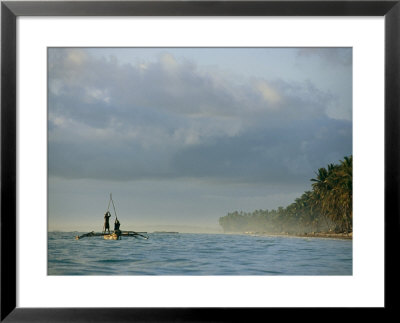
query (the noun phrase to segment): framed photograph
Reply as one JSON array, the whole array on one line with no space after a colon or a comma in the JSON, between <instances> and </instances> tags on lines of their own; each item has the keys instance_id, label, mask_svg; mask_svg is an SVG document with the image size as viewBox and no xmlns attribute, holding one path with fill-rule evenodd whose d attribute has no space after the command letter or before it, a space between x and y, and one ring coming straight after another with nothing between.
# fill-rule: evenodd
<instances>
[{"instance_id":1,"label":"framed photograph","mask_svg":"<svg viewBox=\"0 0 400 323\"><path fill-rule=\"evenodd\" d=\"M3 1L1 7L1 171L1 321L104 322L235 321L266 314L268 310L371 308L391 310L396 306L392 295L399 282L392 270L397 252L393 238L399 234L398 200L399 18L399 1L65 1Z\"/></svg>"}]
</instances>

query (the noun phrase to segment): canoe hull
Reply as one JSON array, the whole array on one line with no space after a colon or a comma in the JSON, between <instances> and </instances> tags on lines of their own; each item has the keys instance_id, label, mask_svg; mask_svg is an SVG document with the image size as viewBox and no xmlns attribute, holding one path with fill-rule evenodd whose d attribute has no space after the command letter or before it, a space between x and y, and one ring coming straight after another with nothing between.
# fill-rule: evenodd
<instances>
[{"instance_id":1,"label":"canoe hull","mask_svg":"<svg viewBox=\"0 0 400 323\"><path fill-rule=\"evenodd\" d=\"M102 237L106 240L118 240L120 239L120 235L115 233L110 234L106 235L105 235Z\"/></svg>"}]
</instances>

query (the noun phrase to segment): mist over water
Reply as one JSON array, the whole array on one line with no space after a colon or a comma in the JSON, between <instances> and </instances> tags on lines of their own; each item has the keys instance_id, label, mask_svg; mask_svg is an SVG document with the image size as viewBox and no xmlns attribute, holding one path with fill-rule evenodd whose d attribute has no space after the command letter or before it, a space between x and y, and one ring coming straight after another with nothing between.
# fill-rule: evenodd
<instances>
[{"instance_id":1,"label":"mist over water","mask_svg":"<svg viewBox=\"0 0 400 323\"><path fill-rule=\"evenodd\" d=\"M130 237L126 237L116 241L105 240L100 237L85 238L80 240L73 239L79 232L48 232L48 275L55 275L352 275L352 240L266 236L181 233L177 234L159 233L150 233L148 240Z\"/></svg>"}]
</instances>

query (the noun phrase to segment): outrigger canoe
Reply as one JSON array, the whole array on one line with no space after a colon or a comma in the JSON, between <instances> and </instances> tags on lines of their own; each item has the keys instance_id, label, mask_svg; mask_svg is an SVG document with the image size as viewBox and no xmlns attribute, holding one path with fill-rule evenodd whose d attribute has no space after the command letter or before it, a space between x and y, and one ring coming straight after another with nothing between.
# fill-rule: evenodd
<instances>
[{"instance_id":1,"label":"outrigger canoe","mask_svg":"<svg viewBox=\"0 0 400 323\"><path fill-rule=\"evenodd\" d=\"M93 231L88 233L87 233L80 236L75 236L76 241L86 237L91 237L102 236L106 240L120 240L122 236L127 237L137 237L135 238L141 237L145 239L146 239L150 238L148 237L146 232L142 232L140 233L132 231L122 231L110 233L97 233Z\"/></svg>"},{"instance_id":2,"label":"outrigger canoe","mask_svg":"<svg viewBox=\"0 0 400 323\"><path fill-rule=\"evenodd\" d=\"M142 232L140 233L133 231L123 231L119 230L120 224L118 220L117 215L115 208L114 202L112 198L112 194L110 192L110 199L108 204L108 208L106 214L107 216L108 214L110 218L112 216L111 215L109 211L111 202L113 207L116 219L116 220L113 233L105 233L105 225L103 228L104 231L101 233L95 233L94 231L84 234L80 236L75 236L76 241L85 237L91 237L102 236L106 240L120 240L122 236L141 237L145 239L149 238L146 232ZM107 221L108 223L108 219L107 217Z\"/></svg>"}]
</instances>

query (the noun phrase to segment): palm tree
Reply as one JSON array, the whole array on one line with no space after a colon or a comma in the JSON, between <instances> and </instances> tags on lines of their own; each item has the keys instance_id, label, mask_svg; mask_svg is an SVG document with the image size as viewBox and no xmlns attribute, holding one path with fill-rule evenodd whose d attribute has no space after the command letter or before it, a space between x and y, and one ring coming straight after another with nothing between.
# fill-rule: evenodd
<instances>
[{"instance_id":1,"label":"palm tree","mask_svg":"<svg viewBox=\"0 0 400 323\"><path fill-rule=\"evenodd\" d=\"M291 204L285 208L280 207L276 210L257 210L251 213L247 213L242 211L238 212L229 213L224 217L220 218L219 222L225 231L243 231L249 229L255 229L272 230L280 232L285 231L291 231L291 228L298 227L297 231L301 228L314 228L318 231L324 220L328 229L332 230L332 224L336 226L336 230L343 232L352 232L352 156L342 158L339 164L330 164L325 168L319 168L315 178L311 179L312 183L312 190L304 193Z\"/></svg>"},{"instance_id":2,"label":"palm tree","mask_svg":"<svg viewBox=\"0 0 400 323\"><path fill-rule=\"evenodd\" d=\"M338 201L341 207L341 212L343 227L347 232L352 232L352 156L349 157L344 157L344 159L341 163L336 175L338 183L336 191Z\"/></svg>"},{"instance_id":3,"label":"palm tree","mask_svg":"<svg viewBox=\"0 0 400 323\"><path fill-rule=\"evenodd\" d=\"M329 185L327 179L329 176L329 172L332 172L333 168L331 164L327 169L323 168L319 168L317 174L316 178L310 180L315 183L312 184L313 192L312 199L313 209L319 211L322 217L326 219L326 223L328 224L327 220L329 217L329 209L326 200L329 190Z\"/></svg>"},{"instance_id":4,"label":"palm tree","mask_svg":"<svg viewBox=\"0 0 400 323\"><path fill-rule=\"evenodd\" d=\"M328 169L320 168L315 179L311 179L314 183L312 184L314 196L314 206L320 209L321 213L335 223L341 231L352 232L352 156L343 158L345 159L338 165L328 164Z\"/></svg>"}]
</instances>

